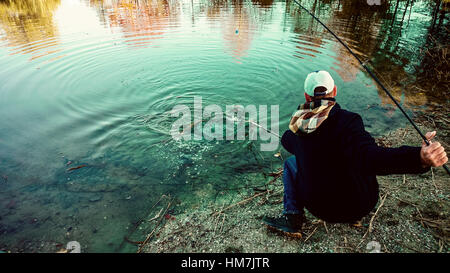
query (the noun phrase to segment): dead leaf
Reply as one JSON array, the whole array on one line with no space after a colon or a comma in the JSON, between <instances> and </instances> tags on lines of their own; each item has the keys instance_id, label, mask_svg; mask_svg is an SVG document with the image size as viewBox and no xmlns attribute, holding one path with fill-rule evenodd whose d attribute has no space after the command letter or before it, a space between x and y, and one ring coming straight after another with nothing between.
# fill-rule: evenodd
<instances>
[{"instance_id":1,"label":"dead leaf","mask_svg":"<svg viewBox=\"0 0 450 273\"><path fill-rule=\"evenodd\" d=\"M55 253L68 253L68 250L64 248L61 249Z\"/></svg>"}]
</instances>

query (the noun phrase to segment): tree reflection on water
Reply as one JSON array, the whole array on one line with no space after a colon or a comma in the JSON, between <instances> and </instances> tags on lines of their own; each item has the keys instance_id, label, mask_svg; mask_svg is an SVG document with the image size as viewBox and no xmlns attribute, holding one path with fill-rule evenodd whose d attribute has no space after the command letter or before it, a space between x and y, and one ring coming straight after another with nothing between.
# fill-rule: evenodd
<instances>
[{"instance_id":1,"label":"tree reflection on water","mask_svg":"<svg viewBox=\"0 0 450 273\"><path fill-rule=\"evenodd\" d=\"M4 0L0 2L0 25L6 35L0 39L7 41L8 46L13 47L23 45L27 45L27 47L23 47L15 53L31 54L31 60L59 51L57 50L52 50L58 43L58 31L54 23L53 16L53 12L57 9L60 4L60 0L33 0L20 0L16 1L12 0ZM36 54L36 51L43 47L48 48L47 51ZM44 46L37 41L47 40Z\"/></svg>"},{"instance_id":2,"label":"tree reflection on water","mask_svg":"<svg viewBox=\"0 0 450 273\"><path fill-rule=\"evenodd\" d=\"M439 0L399 0L381 1L382 5L369 5L364 1L305 0L301 3L320 18L358 54L360 58L367 62L392 91L397 100L405 95L404 102L408 105L423 105L429 102L444 102L448 96L450 80L448 58L449 46L448 41L449 21L448 14L450 2ZM320 49L323 45L323 39L333 39L330 35L306 13L301 11L294 1L254 0L249 1L235 0L231 1L215 0L210 1L134 0L81 0L96 10L101 23L113 31L119 30L123 35L127 44L135 48L145 47L152 44L155 39L160 39L180 25L180 14L190 14L193 25L204 23L197 18L205 17L212 25L221 27L226 51L238 61L247 55L252 45L255 29L262 28L273 20L273 13L281 11L275 7L283 4L284 16L283 29L298 34L297 48L293 56L300 58L313 58L320 54ZM58 27L54 19L54 13L63 2L59 0L2 0L0 4L0 25L3 33L0 37L8 47L15 48L12 54L20 53L30 55L30 60L55 53L61 50ZM346 81L353 81L361 70L355 59L340 45L336 44L334 48L335 54L335 71ZM391 103L381 90L379 94L383 102Z\"/></svg>"}]
</instances>

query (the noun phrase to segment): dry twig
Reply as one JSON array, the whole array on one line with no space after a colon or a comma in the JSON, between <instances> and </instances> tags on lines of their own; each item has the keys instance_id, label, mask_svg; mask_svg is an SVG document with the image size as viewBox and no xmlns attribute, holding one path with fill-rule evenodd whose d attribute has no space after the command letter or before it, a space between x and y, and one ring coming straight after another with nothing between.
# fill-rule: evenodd
<instances>
[{"instance_id":1,"label":"dry twig","mask_svg":"<svg viewBox=\"0 0 450 273\"><path fill-rule=\"evenodd\" d=\"M388 194L386 193L382 198L380 204L374 214L371 218L370 220L368 229L364 236L365 238L367 234L367 233L371 233L373 229L373 222L380 209L383 205L385 201Z\"/></svg>"},{"instance_id":2,"label":"dry twig","mask_svg":"<svg viewBox=\"0 0 450 273\"><path fill-rule=\"evenodd\" d=\"M160 217L157 223L151 232L152 233L149 233L144 241L143 241L138 250L137 253L141 253L143 249L143 248L153 236L155 232L159 226L162 220L169 209L172 203L173 198L168 202L168 204L164 212Z\"/></svg>"},{"instance_id":3,"label":"dry twig","mask_svg":"<svg viewBox=\"0 0 450 273\"><path fill-rule=\"evenodd\" d=\"M318 228L317 226L307 237L304 241L304 242L308 241L309 238L315 233Z\"/></svg>"},{"instance_id":4,"label":"dry twig","mask_svg":"<svg viewBox=\"0 0 450 273\"><path fill-rule=\"evenodd\" d=\"M225 208L220 211L216 212L212 214L213 217L217 216L219 214L223 213L223 212L236 206L242 205L250 201L259 196L261 196L265 194L269 194L274 191L272 190L265 190L265 191L258 193L248 198L236 203L229 206Z\"/></svg>"}]
</instances>

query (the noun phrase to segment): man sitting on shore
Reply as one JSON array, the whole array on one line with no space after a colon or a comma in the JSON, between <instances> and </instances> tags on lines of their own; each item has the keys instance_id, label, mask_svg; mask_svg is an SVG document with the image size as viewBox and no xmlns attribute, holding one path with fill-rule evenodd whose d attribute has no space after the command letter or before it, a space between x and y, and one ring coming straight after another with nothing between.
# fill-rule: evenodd
<instances>
[{"instance_id":1,"label":"man sitting on shore","mask_svg":"<svg viewBox=\"0 0 450 273\"><path fill-rule=\"evenodd\" d=\"M308 75L304 83L306 103L301 105L290 121L289 128L282 136L281 143L286 150L295 155L285 160L283 173L284 193L284 207L283 216L278 218L266 218L262 221L271 229L296 237L301 236L301 228L305 221L304 208L317 217L330 223L355 223L372 211L378 202L379 191L376 175L423 173L429 171L431 167L443 166L449 159L440 143L434 142L428 146L424 143L419 147L404 146L397 148L389 148L379 147L372 136L366 131L360 115L342 109L335 100L337 89L330 74L325 71L316 71ZM430 141L437 132L428 132L426 136Z\"/></svg>"}]
</instances>

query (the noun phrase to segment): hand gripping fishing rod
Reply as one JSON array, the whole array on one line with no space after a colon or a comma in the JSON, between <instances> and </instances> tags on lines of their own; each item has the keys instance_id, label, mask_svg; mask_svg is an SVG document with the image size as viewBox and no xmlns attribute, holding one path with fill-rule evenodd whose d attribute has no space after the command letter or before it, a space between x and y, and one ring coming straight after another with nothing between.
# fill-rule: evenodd
<instances>
[{"instance_id":1,"label":"hand gripping fishing rod","mask_svg":"<svg viewBox=\"0 0 450 273\"><path fill-rule=\"evenodd\" d=\"M338 36L312 13L298 2L297 0L293 0L298 6L304 10L310 15L319 23L331 34L347 49L352 56L354 56L361 65L374 80L378 84L401 111L414 128L419 134L426 144L426 145L430 145L430 143L423 133L420 130L417 126L391 94L380 81L372 72L359 58ZM450 171L445 164L443 167L446 171L448 175L450 175Z\"/></svg>"}]
</instances>

